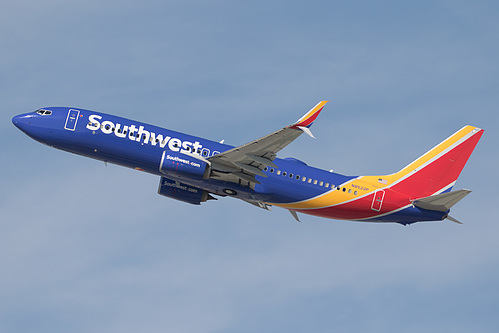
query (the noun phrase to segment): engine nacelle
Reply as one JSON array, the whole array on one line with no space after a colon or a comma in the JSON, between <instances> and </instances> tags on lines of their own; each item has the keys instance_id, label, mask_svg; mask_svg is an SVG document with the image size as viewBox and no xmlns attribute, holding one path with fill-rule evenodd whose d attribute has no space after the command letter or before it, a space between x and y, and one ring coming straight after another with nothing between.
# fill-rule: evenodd
<instances>
[{"instance_id":1,"label":"engine nacelle","mask_svg":"<svg viewBox=\"0 0 499 333\"><path fill-rule=\"evenodd\" d=\"M202 160L202 158L197 158L193 156L171 151L164 151L160 163L160 171L164 174L182 178L199 179L206 179L209 177L211 169L209 164Z\"/></svg>"},{"instance_id":2,"label":"engine nacelle","mask_svg":"<svg viewBox=\"0 0 499 333\"><path fill-rule=\"evenodd\" d=\"M171 198L192 204L199 205L202 203L215 198L211 196L208 192L199 188L195 187L169 179L165 177L161 177L159 186L158 190L158 194Z\"/></svg>"}]
</instances>

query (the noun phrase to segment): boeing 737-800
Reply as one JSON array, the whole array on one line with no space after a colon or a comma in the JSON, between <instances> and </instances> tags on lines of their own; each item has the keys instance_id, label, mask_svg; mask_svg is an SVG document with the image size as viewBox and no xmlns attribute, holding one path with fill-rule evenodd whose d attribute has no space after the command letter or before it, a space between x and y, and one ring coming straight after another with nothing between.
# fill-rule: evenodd
<instances>
[{"instance_id":1,"label":"boeing 737-800","mask_svg":"<svg viewBox=\"0 0 499 333\"><path fill-rule=\"evenodd\" d=\"M386 175L366 176L348 176L312 167L295 158L277 158L278 152L304 133L313 137L310 127L328 101L321 101L295 123L249 143L236 147L139 122L107 114L77 108L59 107L49 107L16 116L12 119L14 125L32 138L49 146L84 156L150 173L160 177L158 194L196 205L216 198L212 195L234 197L269 211L272 205L288 209L298 221L297 212L334 219L376 222L397 222L405 225L420 221L457 220L449 216L450 208L470 192L466 189L451 191L463 168L483 133L482 129L472 126L464 127L398 172Z\"/></svg>"}]
</instances>

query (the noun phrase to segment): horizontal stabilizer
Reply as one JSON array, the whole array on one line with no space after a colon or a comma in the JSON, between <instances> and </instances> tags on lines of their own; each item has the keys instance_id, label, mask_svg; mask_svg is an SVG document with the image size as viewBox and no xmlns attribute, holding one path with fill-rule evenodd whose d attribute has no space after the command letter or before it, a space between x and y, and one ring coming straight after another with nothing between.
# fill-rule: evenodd
<instances>
[{"instance_id":1,"label":"horizontal stabilizer","mask_svg":"<svg viewBox=\"0 0 499 333\"><path fill-rule=\"evenodd\" d=\"M472 191L464 189L461 190L449 192L422 198L411 201L415 206L423 209L437 211L446 212L454 205L462 199Z\"/></svg>"}]
</instances>

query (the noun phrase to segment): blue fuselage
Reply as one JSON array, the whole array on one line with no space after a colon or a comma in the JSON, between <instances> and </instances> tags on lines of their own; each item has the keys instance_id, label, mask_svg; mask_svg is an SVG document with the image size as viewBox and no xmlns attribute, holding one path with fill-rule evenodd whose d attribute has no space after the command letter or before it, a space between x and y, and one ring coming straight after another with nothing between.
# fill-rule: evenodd
<instances>
[{"instance_id":1,"label":"blue fuselage","mask_svg":"<svg viewBox=\"0 0 499 333\"><path fill-rule=\"evenodd\" d=\"M203 159L233 148L232 146L124 118L88 110L64 108L60 107L50 107L51 115L45 115L31 112L14 117L13 121L15 125L32 138L49 146L95 159L143 171L160 176L165 176L161 169L162 160L166 156L197 152ZM320 195L328 190L323 186L318 186L318 182L338 185L356 177L350 177L308 166L304 163L295 159L282 159L277 158L273 161L278 167L265 170L267 177L255 176L259 182L254 187L215 179L199 179L182 177L169 174L168 178L221 195L233 194L239 199L281 203L294 202ZM296 181L298 175L317 180L317 183Z\"/></svg>"}]
</instances>

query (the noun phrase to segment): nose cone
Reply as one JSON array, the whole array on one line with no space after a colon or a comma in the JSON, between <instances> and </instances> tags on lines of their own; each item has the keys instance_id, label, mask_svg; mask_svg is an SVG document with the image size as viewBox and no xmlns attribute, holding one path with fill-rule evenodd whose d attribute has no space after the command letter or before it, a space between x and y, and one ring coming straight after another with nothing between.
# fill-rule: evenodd
<instances>
[{"instance_id":1,"label":"nose cone","mask_svg":"<svg viewBox=\"0 0 499 333\"><path fill-rule=\"evenodd\" d=\"M32 117L32 115L30 114L20 114L22 115L18 115L12 118L12 121L14 125L24 132L26 132L27 127L29 124Z\"/></svg>"},{"instance_id":2,"label":"nose cone","mask_svg":"<svg viewBox=\"0 0 499 333\"><path fill-rule=\"evenodd\" d=\"M20 124L22 117L22 115L16 115L18 116L14 116L12 119L13 124L17 127L19 128L19 124Z\"/></svg>"},{"instance_id":3,"label":"nose cone","mask_svg":"<svg viewBox=\"0 0 499 333\"><path fill-rule=\"evenodd\" d=\"M12 123L18 128L25 133L29 135L33 130L33 126L31 124L33 116L32 112L28 113L24 113L19 115L12 118Z\"/></svg>"}]
</instances>

